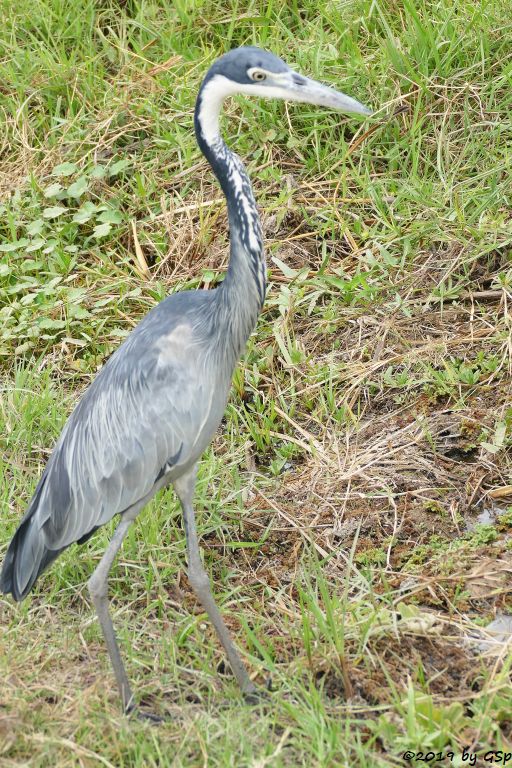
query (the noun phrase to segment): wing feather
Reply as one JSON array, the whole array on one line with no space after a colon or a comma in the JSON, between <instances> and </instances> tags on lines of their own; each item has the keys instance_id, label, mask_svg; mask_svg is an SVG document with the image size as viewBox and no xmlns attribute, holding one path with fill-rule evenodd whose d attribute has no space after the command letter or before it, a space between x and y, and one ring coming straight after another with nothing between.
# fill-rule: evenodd
<instances>
[{"instance_id":1,"label":"wing feather","mask_svg":"<svg viewBox=\"0 0 512 768\"><path fill-rule=\"evenodd\" d=\"M47 549L60 549L79 539L150 494L169 459L178 456L179 465L186 464L203 450L221 418L229 385L228 377L225 393L220 393L218 412L212 415L211 382L198 369L202 357L191 325L181 320L179 325L155 333L155 316L160 306L136 329L110 359L87 390L66 424L44 472L33 522L43 531Z\"/></svg>"}]
</instances>

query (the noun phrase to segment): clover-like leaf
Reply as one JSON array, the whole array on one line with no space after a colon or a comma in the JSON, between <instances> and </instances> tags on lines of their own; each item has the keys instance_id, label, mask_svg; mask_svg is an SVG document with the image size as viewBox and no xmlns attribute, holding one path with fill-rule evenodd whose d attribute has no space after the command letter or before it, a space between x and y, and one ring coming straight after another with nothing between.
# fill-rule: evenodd
<instances>
[{"instance_id":1,"label":"clover-like leaf","mask_svg":"<svg viewBox=\"0 0 512 768\"><path fill-rule=\"evenodd\" d=\"M103 179L107 172L106 166L102 165L95 165L89 173L90 178L97 179Z\"/></svg>"},{"instance_id":2,"label":"clover-like leaf","mask_svg":"<svg viewBox=\"0 0 512 768\"><path fill-rule=\"evenodd\" d=\"M52 239L47 241L47 246L43 249L43 253L46 254L52 253L57 245L57 241L56 239Z\"/></svg>"},{"instance_id":3,"label":"clover-like leaf","mask_svg":"<svg viewBox=\"0 0 512 768\"><path fill-rule=\"evenodd\" d=\"M49 198L57 196L63 189L62 185L58 182L55 182L44 189L43 193L45 197Z\"/></svg>"},{"instance_id":4,"label":"clover-like leaf","mask_svg":"<svg viewBox=\"0 0 512 768\"><path fill-rule=\"evenodd\" d=\"M122 217L121 213L117 210L113 209L107 209L100 214L97 218L100 222L104 223L115 224L120 224L122 221Z\"/></svg>"},{"instance_id":5,"label":"clover-like leaf","mask_svg":"<svg viewBox=\"0 0 512 768\"><path fill-rule=\"evenodd\" d=\"M58 176L58 177L62 176L66 177L71 175L76 172L77 168L76 164L68 162L63 163L58 165L53 169L52 174L54 176Z\"/></svg>"},{"instance_id":6,"label":"clover-like leaf","mask_svg":"<svg viewBox=\"0 0 512 768\"><path fill-rule=\"evenodd\" d=\"M121 159L114 163L108 168L108 172L111 177L117 175L128 167L132 164L130 159Z\"/></svg>"},{"instance_id":7,"label":"clover-like leaf","mask_svg":"<svg viewBox=\"0 0 512 768\"><path fill-rule=\"evenodd\" d=\"M73 217L72 221L79 224L83 224L89 221L97 211L98 209L96 205L89 201L86 201L76 212Z\"/></svg>"},{"instance_id":8,"label":"clover-like leaf","mask_svg":"<svg viewBox=\"0 0 512 768\"><path fill-rule=\"evenodd\" d=\"M46 244L46 239L42 238L37 238L31 242L26 248L26 252L29 253L39 250L42 246Z\"/></svg>"},{"instance_id":9,"label":"clover-like leaf","mask_svg":"<svg viewBox=\"0 0 512 768\"><path fill-rule=\"evenodd\" d=\"M44 317L37 321L40 328L45 329L60 329L66 327L66 321Z\"/></svg>"},{"instance_id":10,"label":"clover-like leaf","mask_svg":"<svg viewBox=\"0 0 512 768\"><path fill-rule=\"evenodd\" d=\"M31 236L35 236L39 235L42 231L44 227L44 221L41 219L36 219L28 224L26 227L27 234Z\"/></svg>"},{"instance_id":11,"label":"clover-like leaf","mask_svg":"<svg viewBox=\"0 0 512 768\"><path fill-rule=\"evenodd\" d=\"M47 219L51 219L56 218L67 212L68 208L61 206L52 206L54 207L45 208L43 211L43 217Z\"/></svg>"},{"instance_id":12,"label":"clover-like leaf","mask_svg":"<svg viewBox=\"0 0 512 768\"><path fill-rule=\"evenodd\" d=\"M81 176L72 184L67 188L67 192L68 196L77 199L86 192L88 188L88 184L86 176Z\"/></svg>"},{"instance_id":13,"label":"clover-like leaf","mask_svg":"<svg viewBox=\"0 0 512 768\"><path fill-rule=\"evenodd\" d=\"M29 243L28 239L22 238L21 240L8 243L0 244L0 252L13 252L21 249L26 247Z\"/></svg>"},{"instance_id":14,"label":"clover-like leaf","mask_svg":"<svg viewBox=\"0 0 512 768\"><path fill-rule=\"evenodd\" d=\"M94 238L99 238L107 236L111 230L111 225L108 223L98 224L94 229L93 234Z\"/></svg>"}]
</instances>

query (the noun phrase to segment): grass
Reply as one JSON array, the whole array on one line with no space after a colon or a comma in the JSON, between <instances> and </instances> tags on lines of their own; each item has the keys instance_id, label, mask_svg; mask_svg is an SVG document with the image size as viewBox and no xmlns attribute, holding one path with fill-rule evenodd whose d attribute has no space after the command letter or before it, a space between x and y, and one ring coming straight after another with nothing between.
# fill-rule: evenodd
<instances>
[{"instance_id":1,"label":"grass","mask_svg":"<svg viewBox=\"0 0 512 768\"><path fill-rule=\"evenodd\" d=\"M274 692L257 708L243 707L219 646L186 581L184 539L178 506L170 490L153 501L129 535L110 582L115 621L131 679L143 702L170 719L158 729L122 718L105 649L85 585L112 532L108 525L81 548L71 548L56 561L24 604L0 600L0 752L2 766L351 766L400 766L404 751L511 750L510 645L482 653L473 637L497 615L510 613L512 417L510 112L512 107L509 2L309 2L200 2L20 0L4 4L0 43L0 107L3 119L0 174L0 284L1 554L7 545L67 415L104 360L149 308L171 291L214 285L227 265L226 217L221 195L193 141L192 108L201 77L218 53L240 44L258 44L381 111L367 123L304 106L237 100L226 105L225 135L248 165L262 212L271 283L265 309L236 375L225 419L201 466L196 503L204 555L219 605L258 684L271 676Z\"/></svg>"}]
</instances>

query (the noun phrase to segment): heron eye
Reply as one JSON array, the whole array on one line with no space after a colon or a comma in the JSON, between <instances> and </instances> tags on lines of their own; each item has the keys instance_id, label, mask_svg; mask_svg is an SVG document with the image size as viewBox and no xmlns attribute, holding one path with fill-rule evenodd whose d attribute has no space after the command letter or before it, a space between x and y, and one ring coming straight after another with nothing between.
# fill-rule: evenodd
<instances>
[{"instance_id":1,"label":"heron eye","mask_svg":"<svg viewBox=\"0 0 512 768\"><path fill-rule=\"evenodd\" d=\"M262 81L266 79L267 75L262 71L258 70L255 70L250 73L250 77L255 81Z\"/></svg>"}]
</instances>

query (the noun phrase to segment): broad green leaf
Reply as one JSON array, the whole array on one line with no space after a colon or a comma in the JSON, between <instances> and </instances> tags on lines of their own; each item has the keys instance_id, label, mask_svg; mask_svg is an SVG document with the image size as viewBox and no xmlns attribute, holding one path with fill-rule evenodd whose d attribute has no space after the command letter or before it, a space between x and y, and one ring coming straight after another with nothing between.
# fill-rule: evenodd
<instances>
[{"instance_id":1,"label":"broad green leaf","mask_svg":"<svg viewBox=\"0 0 512 768\"><path fill-rule=\"evenodd\" d=\"M108 169L109 176L114 176L118 174L124 170L132 164L132 161L129 159L122 159L112 164Z\"/></svg>"},{"instance_id":2,"label":"broad green leaf","mask_svg":"<svg viewBox=\"0 0 512 768\"><path fill-rule=\"evenodd\" d=\"M69 304L67 308L68 317L75 319L85 319L90 317L90 312L84 307L80 305Z\"/></svg>"},{"instance_id":3,"label":"broad green leaf","mask_svg":"<svg viewBox=\"0 0 512 768\"><path fill-rule=\"evenodd\" d=\"M94 228L93 235L95 238L99 238L107 236L111 230L111 225L108 223L105 223L98 225Z\"/></svg>"},{"instance_id":4,"label":"broad green leaf","mask_svg":"<svg viewBox=\"0 0 512 768\"><path fill-rule=\"evenodd\" d=\"M59 320L48 318L41 318L38 322L39 327L43 329L60 329L65 328L67 324L65 320Z\"/></svg>"},{"instance_id":5,"label":"broad green leaf","mask_svg":"<svg viewBox=\"0 0 512 768\"><path fill-rule=\"evenodd\" d=\"M97 212L98 206L89 201L87 201L77 210L72 219L73 222L81 224L85 223L91 219L93 215Z\"/></svg>"},{"instance_id":6,"label":"broad green leaf","mask_svg":"<svg viewBox=\"0 0 512 768\"><path fill-rule=\"evenodd\" d=\"M30 259L25 259L21 265L21 271L25 274L29 272L36 272L43 269L44 265L42 261L37 261Z\"/></svg>"},{"instance_id":7,"label":"broad green leaf","mask_svg":"<svg viewBox=\"0 0 512 768\"><path fill-rule=\"evenodd\" d=\"M115 224L120 224L122 221L122 217L121 213L117 210L113 209L107 209L100 214L97 218L100 222L104 223Z\"/></svg>"},{"instance_id":8,"label":"broad green leaf","mask_svg":"<svg viewBox=\"0 0 512 768\"><path fill-rule=\"evenodd\" d=\"M27 351L32 347L34 346L34 342L33 342L28 341L20 345L15 348L15 354L18 355L22 354Z\"/></svg>"},{"instance_id":9,"label":"broad green leaf","mask_svg":"<svg viewBox=\"0 0 512 768\"><path fill-rule=\"evenodd\" d=\"M66 177L72 175L77 169L77 165L69 162L65 162L58 165L53 169L52 174L54 176L58 176L58 177L62 176Z\"/></svg>"},{"instance_id":10,"label":"broad green leaf","mask_svg":"<svg viewBox=\"0 0 512 768\"><path fill-rule=\"evenodd\" d=\"M7 243L0 245L0 252L13 252L26 247L29 243L28 239L22 238L21 240L11 243Z\"/></svg>"},{"instance_id":11,"label":"broad green leaf","mask_svg":"<svg viewBox=\"0 0 512 768\"><path fill-rule=\"evenodd\" d=\"M55 182L44 189L43 193L45 197L49 198L57 196L63 189L62 184Z\"/></svg>"},{"instance_id":12,"label":"broad green leaf","mask_svg":"<svg viewBox=\"0 0 512 768\"><path fill-rule=\"evenodd\" d=\"M38 281L32 278L27 278L7 288L6 289L9 294L24 293L32 288L37 288L41 286Z\"/></svg>"},{"instance_id":13,"label":"broad green leaf","mask_svg":"<svg viewBox=\"0 0 512 768\"><path fill-rule=\"evenodd\" d=\"M74 302L79 300L86 296L87 292L86 288L71 288L67 293L67 297L68 301Z\"/></svg>"},{"instance_id":14,"label":"broad green leaf","mask_svg":"<svg viewBox=\"0 0 512 768\"><path fill-rule=\"evenodd\" d=\"M28 293L23 296L20 300L20 304L25 307L30 305L35 302L38 298L38 294L36 293Z\"/></svg>"},{"instance_id":15,"label":"broad green leaf","mask_svg":"<svg viewBox=\"0 0 512 768\"><path fill-rule=\"evenodd\" d=\"M27 233L31 236L35 236L40 234L44 227L44 221L41 219L36 219L27 225L26 229Z\"/></svg>"},{"instance_id":16,"label":"broad green leaf","mask_svg":"<svg viewBox=\"0 0 512 768\"><path fill-rule=\"evenodd\" d=\"M25 249L27 253L30 253L39 250L42 246L46 244L46 240L43 238L37 238L28 245Z\"/></svg>"},{"instance_id":17,"label":"broad green leaf","mask_svg":"<svg viewBox=\"0 0 512 768\"><path fill-rule=\"evenodd\" d=\"M277 266L280 270L287 278L292 279L298 274L298 270L293 269L287 265L281 260L273 255L272 260Z\"/></svg>"},{"instance_id":18,"label":"broad green leaf","mask_svg":"<svg viewBox=\"0 0 512 768\"><path fill-rule=\"evenodd\" d=\"M56 218L67 212L69 210L65 207L61 206L52 206L54 207L45 208L43 211L43 217L47 219L51 219Z\"/></svg>"},{"instance_id":19,"label":"broad green leaf","mask_svg":"<svg viewBox=\"0 0 512 768\"><path fill-rule=\"evenodd\" d=\"M494 444L500 447L503 446L506 433L507 429L507 425L505 421L499 421L496 427L494 438Z\"/></svg>"},{"instance_id":20,"label":"broad green leaf","mask_svg":"<svg viewBox=\"0 0 512 768\"><path fill-rule=\"evenodd\" d=\"M96 301L93 306L96 308L101 308L116 300L116 298L112 296L108 296L108 297L103 298Z\"/></svg>"},{"instance_id":21,"label":"broad green leaf","mask_svg":"<svg viewBox=\"0 0 512 768\"><path fill-rule=\"evenodd\" d=\"M85 176L81 176L77 181L70 185L67 189L67 194L71 197L77 199L87 191L88 187L87 179Z\"/></svg>"},{"instance_id":22,"label":"broad green leaf","mask_svg":"<svg viewBox=\"0 0 512 768\"><path fill-rule=\"evenodd\" d=\"M504 446L505 438L507 430L507 425L505 421L501 421L497 423L492 443L483 442L482 447L488 452L494 455L500 451Z\"/></svg>"},{"instance_id":23,"label":"broad green leaf","mask_svg":"<svg viewBox=\"0 0 512 768\"><path fill-rule=\"evenodd\" d=\"M106 166L100 165L95 165L89 173L89 177L95 179L100 179L104 178L107 172Z\"/></svg>"}]
</instances>

